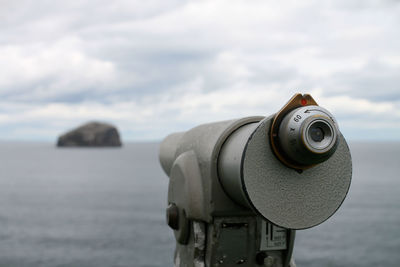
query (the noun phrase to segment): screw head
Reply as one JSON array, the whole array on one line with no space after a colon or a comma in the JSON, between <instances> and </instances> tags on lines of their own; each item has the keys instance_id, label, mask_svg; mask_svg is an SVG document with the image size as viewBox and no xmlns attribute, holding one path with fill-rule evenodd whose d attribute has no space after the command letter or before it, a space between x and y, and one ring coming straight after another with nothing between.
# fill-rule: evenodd
<instances>
[{"instance_id":1,"label":"screw head","mask_svg":"<svg viewBox=\"0 0 400 267\"><path fill-rule=\"evenodd\" d=\"M275 264L275 258L271 256L266 256L268 257L264 258L264 266L267 267L273 267Z\"/></svg>"}]
</instances>

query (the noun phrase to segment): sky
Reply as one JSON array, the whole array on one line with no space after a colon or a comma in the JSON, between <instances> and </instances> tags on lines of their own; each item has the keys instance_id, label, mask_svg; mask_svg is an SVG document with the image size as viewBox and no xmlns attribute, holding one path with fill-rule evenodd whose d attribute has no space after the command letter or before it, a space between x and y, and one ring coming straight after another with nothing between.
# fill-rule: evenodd
<instances>
[{"instance_id":1,"label":"sky","mask_svg":"<svg viewBox=\"0 0 400 267\"><path fill-rule=\"evenodd\" d=\"M148 0L144 1L128 0L105 1L101 0L59 1L49 0L0 0L0 140L46 141L55 142L60 133L92 120L108 122L117 126L124 141L156 141L173 132L187 130L199 124L256 115L268 116L276 112L296 93L310 93L319 104L332 112L338 121L340 129L348 140L365 140L400 141L400 1L392 0L279 1L251 0Z\"/></svg>"}]
</instances>

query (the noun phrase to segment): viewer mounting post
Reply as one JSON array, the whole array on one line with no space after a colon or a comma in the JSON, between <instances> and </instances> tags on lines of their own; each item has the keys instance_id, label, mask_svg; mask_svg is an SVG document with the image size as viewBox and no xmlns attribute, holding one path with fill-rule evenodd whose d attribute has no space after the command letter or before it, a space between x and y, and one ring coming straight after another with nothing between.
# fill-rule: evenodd
<instances>
[{"instance_id":1,"label":"viewer mounting post","mask_svg":"<svg viewBox=\"0 0 400 267\"><path fill-rule=\"evenodd\" d=\"M201 125L186 132L174 133L165 138L160 147L160 164L169 178L167 222L176 238L175 267L248 266L288 267L294 265L292 255L296 230L310 228L323 222L335 213L345 199L351 182L352 166L350 151L334 117L330 112L319 106L310 95L295 94L279 112L267 117L250 117Z\"/></svg>"}]
</instances>

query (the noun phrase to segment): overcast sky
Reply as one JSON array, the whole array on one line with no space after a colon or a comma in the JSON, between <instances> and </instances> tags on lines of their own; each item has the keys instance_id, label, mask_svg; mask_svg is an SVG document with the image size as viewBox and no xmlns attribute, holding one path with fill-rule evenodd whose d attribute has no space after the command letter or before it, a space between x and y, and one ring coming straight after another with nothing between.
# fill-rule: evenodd
<instances>
[{"instance_id":1,"label":"overcast sky","mask_svg":"<svg viewBox=\"0 0 400 267\"><path fill-rule=\"evenodd\" d=\"M54 142L59 134L86 121L97 120L113 123L120 129L123 141L159 140L171 132L186 130L200 123L256 115L274 114L295 92L310 93L319 104L327 108L336 116L340 128L346 137L353 140L368 139L400 140L400 2L379 0L301 1L230 0L192 1L173 0L109 1L0 0L0 140L37 140Z\"/></svg>"}]
</instances>

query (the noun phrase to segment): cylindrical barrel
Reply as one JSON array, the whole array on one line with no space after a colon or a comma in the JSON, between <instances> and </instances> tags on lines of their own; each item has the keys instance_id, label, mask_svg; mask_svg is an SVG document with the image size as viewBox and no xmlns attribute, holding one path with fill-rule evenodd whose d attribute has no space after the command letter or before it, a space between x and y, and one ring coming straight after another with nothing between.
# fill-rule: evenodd
<instances>
[{"instance_id":1,"label":"cylindrical barrel","mask_svg":"<svg viewBox=\"0 0 400 267\"><path fill-rule=\"evenodd\" d=\"M225 191L234 201L243 206L251 207L243 189L242 179L240 178L243 155L247 143L251 135L255 130L259 123L251 123L243 126L238 129L230 135L223 145L220 152L218 162L218 174L220 178L220 181Z\"/></svg>"},{"instance_id":2,"label":"cylindrical barrel","mask_svg":"<svg viewBox=\"0 0 400 267\"><path fill-rule=\"evenodd\" d=\"M342 135L338 132L338 146L328 158L324 158L325 161L301 172L287 166L278 159L272 150L269 136L273 115L258 123L249 123L235 130L226 140L221 148L218 159L218 174L220 182L224 190L232 200L244 207L248 207L275 225L291 229L302 229L311 227L321 223L330 217L339 208L347 194L351 179L351 159L348 147ZM306 133L310 132L309 128L313 126L312 122L305 129ZM317 136L310 136L318 141L323 139Z\"/></svg>"}]
</instances>

